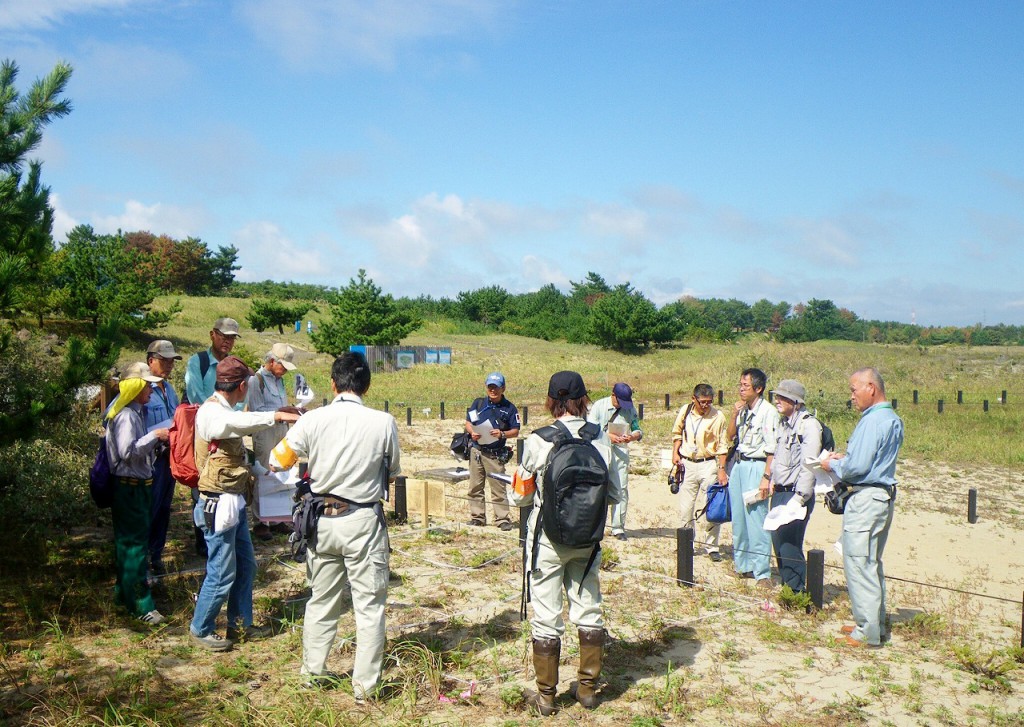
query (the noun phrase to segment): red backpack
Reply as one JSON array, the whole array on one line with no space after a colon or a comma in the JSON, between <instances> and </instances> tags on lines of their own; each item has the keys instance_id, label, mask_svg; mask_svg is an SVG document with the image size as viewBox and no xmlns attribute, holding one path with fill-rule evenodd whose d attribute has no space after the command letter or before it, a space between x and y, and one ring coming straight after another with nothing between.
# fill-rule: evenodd
<instances>
[{"instance_id":1,"label":"red backpack","mask_svg":"<svg viewBox=\"0 0 1024 727\"><path fill-rule=\"evenodd\" d=\"M199 472L196 465L195 452L195 418L200 404L182 403L175 410L169 438L170 458L170 468L174 479L191 488L197 488L199 480Z\"/></svg>"}]
</instances>

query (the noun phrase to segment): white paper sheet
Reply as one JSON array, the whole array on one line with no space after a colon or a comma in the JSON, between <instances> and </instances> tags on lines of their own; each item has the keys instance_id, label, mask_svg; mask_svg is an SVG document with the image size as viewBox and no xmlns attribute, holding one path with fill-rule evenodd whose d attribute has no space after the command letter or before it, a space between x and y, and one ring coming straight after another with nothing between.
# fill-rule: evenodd
<instances>
[{"instance_id":1,"label":"white paper sheet","mask_svg":"<svg viewBox=\"0 0 1024 727\"><path fill-rule=\"evenodd\" d=\"M261 518L269 520L290 520L294 502L292 496L298 479L298 468L294 466L291 470L280 472L270 472L260 475L258 479Z\"/></svg>"},{"instance_id":2,"label":"white paper sheet","mask_svg":"<svg viewBox=\"0 0 1024 727\"><path fill-rule=\"evenodd\" d=\"M157 429L165 428L169 429L173 424L173 418L169 418L157 423L147 429L147 432L151 432Z\"/></svg>"},{"instance_id":3,"label":"white paper sheet","mask_svg":"<svg viewBox=\"0 0 1024 727\"><path fill-rule=\"evenodd\" d=\"M481 437L477 440L478 444L483 445L490 444L499 440L490 433L494 426L494 424L488 419L484 419L481 423L471 425L474 432L478 433Z\"/></svg>"},{"instance_id":4,"label":"white paper sheet","mask_svg":"<svg viewBox=\"0 0 1024 727\"><path fill-rule=\"evenodd\" d=\"M823 494L832 490L833 486L840 481L833 472L825 470L820 466L824 458L828 456L827 453L823 453L821 458L808 457L802 466L811 471L815 479L815 494Z\"/></svg>"},{"instance_id":5,"label":"white paper sheet","mask_svg":"<svg viewBox=\"0 0 1024 727\"><path fill-rule=\"evenodd\" d=\"M769 531L776 531L779 527L798 520L802 520L806 515L806 507L802 503L802 499L796 493L785 504L777 506L769 510L763 526L764 530Z\"/></svg>"}]
</instances>

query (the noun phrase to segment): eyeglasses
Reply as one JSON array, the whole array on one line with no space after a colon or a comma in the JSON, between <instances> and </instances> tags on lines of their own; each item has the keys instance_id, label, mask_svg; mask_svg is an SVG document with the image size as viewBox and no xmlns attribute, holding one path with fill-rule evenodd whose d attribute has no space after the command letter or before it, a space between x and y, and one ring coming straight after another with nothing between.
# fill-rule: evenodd
<instances>
[{"instance_id":1,"label":"eyeglasses","mask_svg":"<svg viewBox=\"0 0 1024 727\"><path fill-rule=\"evenodd\" d=\"M695 399L695 404L700 407L706 407L712 404L712 399Z\"/></svg>"}]
</instances>

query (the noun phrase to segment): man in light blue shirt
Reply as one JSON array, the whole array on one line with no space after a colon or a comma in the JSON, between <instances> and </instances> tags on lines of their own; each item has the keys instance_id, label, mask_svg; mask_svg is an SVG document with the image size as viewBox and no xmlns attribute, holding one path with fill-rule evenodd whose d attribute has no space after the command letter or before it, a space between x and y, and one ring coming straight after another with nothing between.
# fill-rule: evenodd
<instances>
[{"instance_id":1,"label":"man in light blue shirt","mask_svg":"<svg viewBox=\"0 0 1024 727\"><path fill-rule=\"evenodd\" d=\"M851 401L863 414L848 442L846 454L834 453L822 463L823 469L830 470L853 490L844 509L842 543L844 566L854 625L842 626L843 644L853 647L879 647L888 637L886 630L886 594L882 556L893 517L896 494L895 466L904 435L903 423L887 400L882 377L874 367L857 370L850 378Z\"/></svg>"},{"instance_id":2,"label":"man in light blue shirt","mask_svg":"<svg viewBox=\"0 0 1024 727\"><path fill-rule=\"evenodd\" d=\"M222 317L216 320L210 332L211 344L210 348L192 355L188 361L185 374L185 386L187 402L200 405L213 395L216 381L216 365L231 353L236 339L240 337L238 322L232 318Z\"/></svg>"}]
</instances>

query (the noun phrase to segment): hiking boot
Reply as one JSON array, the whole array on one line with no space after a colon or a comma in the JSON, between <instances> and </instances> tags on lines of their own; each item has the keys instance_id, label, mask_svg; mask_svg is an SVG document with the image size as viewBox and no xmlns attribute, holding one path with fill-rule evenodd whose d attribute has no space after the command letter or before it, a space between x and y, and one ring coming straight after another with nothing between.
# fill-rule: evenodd
<instances>
[{"instance_id":1,"label":"hiking boot","mask_svg":"<svg viewBox=\"0 0 1024 727\"><path fill-rule=\"evenodd\" d=\"M156 626L161 624L166 621L166 617L161 614L158 610L154 609L145 614L139 616L138 620L150 626Z\"/></svg>"},{"instance_id":2,"label":"hiking boot","mask_svg":"<svg viewBox=\"0 0 1024 727\"><path fill-rule=\"evenodd\" d=\"M467 525L477 527L481 527L486 526L486 522L483 520L474 518L466 522Z\"/></svg>"},{"instance_id":3,"label":"hiking boot","mask_svg":"<svg viewBox=\"0 0 1024 727\"><path fill-rule=\"evenodd\" d=\"M508 532L514 529L515 525L510 521L506 520L498 524L498 528L502 531Z\"/></svg>"},{"instance_id":4,"label":"hiking boot","mask_svg":"<svg viewBox=\"0 0 1024 727\"><path fill-rule=\"evenodd\" d=\"M273 636L273 626L269 624L264 626L249 625L241 629L234 627L228 627L226 634L228 640L236 642L244 642L268 638Z\"/></svg>"},{"instance_id":5,"label":"hiking boot","mask_svg":"<svg viewBox=\"0 0 1024 727\"><path fill-rule=\"evenodd\" d=\"M207 650L215 652L222 652L230 650L233 645L232 641L224 638L215 632L212 632L205 636L199 636L190 631L190 641L195 645Z\"/></svg>"}]
</instances>

